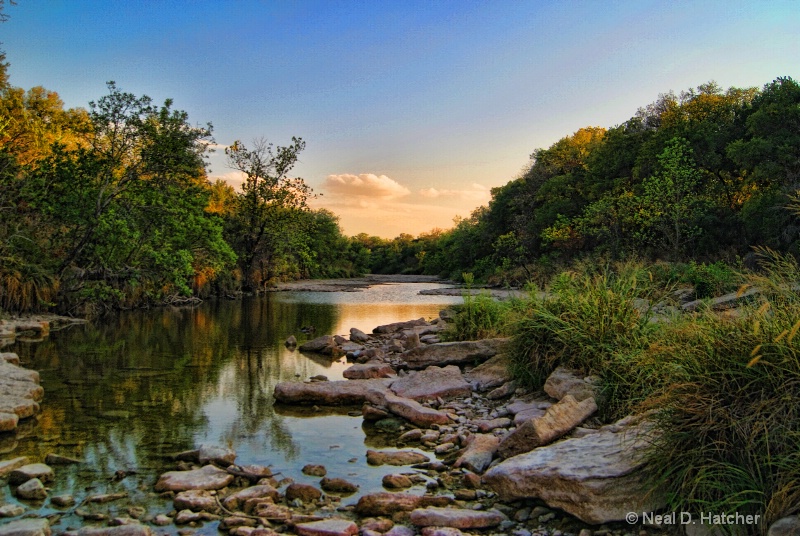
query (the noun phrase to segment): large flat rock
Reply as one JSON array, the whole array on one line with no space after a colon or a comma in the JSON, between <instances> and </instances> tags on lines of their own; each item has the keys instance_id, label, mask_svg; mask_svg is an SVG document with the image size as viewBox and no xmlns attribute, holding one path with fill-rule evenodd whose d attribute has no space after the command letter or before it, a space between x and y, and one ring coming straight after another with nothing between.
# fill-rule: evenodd
<instances>
[{"instance_id":1,"label":"large flat rock","mask_svg":"<svg viewBox=\"0 0 800 536\"><path fill-rule=\"evenodd\" d=\"M390 516L398 512L409 512L413 510L432 506L443 507L453 503L453 499L443 496L420 496L402 493L384 492L379 492L362 496L357 503L355 510L358 515L365 516Z\"/></svg>"},{"instance_id":2,"label":"large flat rock","mask_svg":"<svg viewBox=\"0 0 800 536\"><path fill-rule=\"evenodd\" d=\"M466 448L459 458L455 461L455 467L464 467L478 474L482 473L491 463L500 443L500 439L494 435L488 434L473 434L469 439Z\"/></svg>"},{"instance_id":3,"label":"large flat rock","mask_svg":"<svg viewBox=\"0 0 800 536\"><path fill-rule=\"evenodd\" d=\"M626 513L652 511L664 506L664 501L656 495L643 492L642 487L643 450L647 443L646 436L650 428L645 422L634 426L605 427L596 433L577 438L560 441L508 459L489 469L483 476L483 484L497 493L504 500L539 498L551 507L562 509L588 523L597 524L623 520Z\"/></svg>"},{"instance_id":4,"label":"large flat rock","mask_svg":"<svg viewBox=\"0 0 800 536\"><path fill-rule=\"evenodd\" d=\"M380 378L380 379L348 380L320 382L282 382L276 385L274 393L277 402L286 404L317 405L359 405L364 403L367 397L367 393L372 390L386 390L393 380Z\"/></svg>"},{"instance_id":5,"label":"large flat rock","mask_svg":"<svg viewBox=\"0 0 800 536\"><path fill-rule=\"evenodd\" d=\"M391 384L391 390L399 396L419 401L428 400L434 400L438 398L448 399L471 394L471 387L465 380L458 366L451 365L443 367L433 366L420 371L412 371L408 375L399 378Z\"/></svg>"},{"instance_id":6,"label":"large flat rock","mask_svg":"<svg viewBox=\"0 0 800 536\"><path fill-rule=\"evenodd\" d=\"M410 369L421 369L434 365L438 366L455 365L476 365L504 351L508 344L509 338L498 338L476 341L469 341L449 342L432 344L412 349L403 353L402 357Z\"/></svg>"},{"instance_id":7,"label":"large flat rock","mask_svg":"<svg viewBox=\"0 0 800 536\"><path fill-rule=\"evenodd\" d=\"M223 470L211 465L207 465L199 469L184 471L172 471L162 474L159 478L155 486L156 492L169 491L204 490L216 490L221 489L227 486L234 480L234 476Z\"/></svg>"},{"instance_id":8,"label":"large flat rock","mask_svg":"<svg viewBox=\"0 0 800 536\"><path fill-rule=\"evenodd\" d=\"M497 510L476 511L467 509L429 507L422 509L417 509L411 512L410 520L414 525L422 527L433 526L463 529L483 529L497 526L507 519L505 515Z\"/></svg>"},{"instance_id":9,"label":"large flat rock","mask_svg":"<svg viewBox=\"0 0 800 536\"><path fill-rule=\"evenodd\" d=\"M25 519L14 520L0 527L0 536L51 536L51 531L49 521L44 518L29 518Z\"/></svg>"}]
</instances>

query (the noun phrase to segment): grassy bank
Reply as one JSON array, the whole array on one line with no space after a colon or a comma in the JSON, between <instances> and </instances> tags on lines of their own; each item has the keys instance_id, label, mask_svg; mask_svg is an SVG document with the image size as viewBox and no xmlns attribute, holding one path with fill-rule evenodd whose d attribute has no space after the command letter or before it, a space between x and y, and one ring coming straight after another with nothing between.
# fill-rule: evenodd
<instances>
[{"instance_id":1,"label":"grassy bank","mask_svg":"<svg viewBox=\"0 0 800 536\"><path fill-rule=\"evenodd\" d=\"M540 389L550 372L560 364L600 378L602 392L599 402L600 418L610 422L631 413L651 411L658 430L650 449L651 479L648 485L666 491L670 510L761 514L766 527L778 518L800 512L800 296L795 289L800 277L800 268L793 258L764 251L759 273L740 274L721 266L689 266L709 282L701 294L721 293L734 285L743 290L755 285L760 291L756 298L726 313L702 307L695 312L680 312L677 301L686 271L673 273L663 266L621 265L583 265L554 277L545 294L500 304L485 296L467 300L454 331L463 336L512 335L515 377L531 388Z\"/></svg>"}]
</instances>

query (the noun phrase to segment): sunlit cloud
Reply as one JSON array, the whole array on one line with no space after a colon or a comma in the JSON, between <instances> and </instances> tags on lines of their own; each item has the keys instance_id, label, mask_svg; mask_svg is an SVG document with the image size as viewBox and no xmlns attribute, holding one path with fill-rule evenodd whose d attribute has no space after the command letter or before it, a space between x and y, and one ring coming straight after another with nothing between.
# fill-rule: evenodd
<instances>
[{"instance_id":1,"label":"sunlit cloud","mask_svg":"<svg viewBox=\"0 0 800 536\"><path fill-rule=\"evenodd\" d=\"M491 198L490 190L484 186L474 182L469 189L463 189L459 190L449 189L425 188L419 190L419 194L424 198L431 199L442 199L446 198L457 199L466 201L487 202Z\"/></svg>"},{"instance_id":2,"label":"sunlit cloud","mask_svg":"<svg viewBox=\"0 0 800 536\"><path fill-rule=\"evenodd\" d=\"M407 196L411 193L409 189L385 175L377 175L369 173L363 173L358 175L350 174L337 174L328 175L323 184L323 189L333 195L347 197L359 203L366 203L368 207L374 205L370 200L393 200Z\"/></svg>"},{"instance_id":3,"label":"sunlit cloud","mask_svg":"<svg viewBox=\"0 0 800 536\"><path fill-rule=\"evenodd\" d=\"M234 170L223 174L216 174L208 178L212 181L221 180L232 186L235 190L239 191L244 183L246 175L239 171Z\"/></svg>"}]
</instances>

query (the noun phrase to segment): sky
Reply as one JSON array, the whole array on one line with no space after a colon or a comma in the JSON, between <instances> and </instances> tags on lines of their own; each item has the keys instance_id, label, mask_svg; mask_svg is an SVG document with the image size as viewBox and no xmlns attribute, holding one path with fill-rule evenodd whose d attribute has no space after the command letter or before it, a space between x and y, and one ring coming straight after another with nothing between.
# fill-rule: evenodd
<instances>
[{"instance_id":1,"label":"sky","mask_svg":"<svg viewBox=\"0 0 800 536\"><path fill-rule=\"evenodd\" d=\"M263 138L281 147L297 135L307 143L292 174L303 178L318 194L311 206L333 210L347 236L363 232L388 238L452 227L455 216L465 217L490 200L491 189L516 178L530 164L529 155L586 126L611 127L622 123L663 93L689 89L714 79L722 88L762 86L780 76L800 77L800 1L710 0L677 1L549 0L438 1L72 0L19 0L4 9L10 20L0 25L0 45L7 55L11 84L25 88L40 86L58 92L67 107L83 107L106 94L105 82L113 80L122 90L163 102L168 97L198 125L213 123L215 143L221 148L241 139L246 145ZM242 181L226 164L222 150L211 154L209 175L239 185Z\"/></svg>"}]
</instances>

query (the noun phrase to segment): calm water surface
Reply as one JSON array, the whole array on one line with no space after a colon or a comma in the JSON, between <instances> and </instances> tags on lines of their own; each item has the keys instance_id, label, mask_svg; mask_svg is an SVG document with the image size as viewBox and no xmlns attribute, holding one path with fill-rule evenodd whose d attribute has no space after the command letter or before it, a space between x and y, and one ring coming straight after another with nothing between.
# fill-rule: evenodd
<instances>
[{"instance_id":1,"label":"calm water surface","mask_svg":"<svg viewBox=\"0 0 800 536\"><path fill-rule=\"evenodd\" d=\"M317 485L319 479L302 475L300 469L307 463L325 463L329 477L343 477L361 486L360 492L343 502L353 502L362 493L381 490L381 477L398 468L367 466L365 456L367 448L384 448L385 436L362 422L362 418L273 405L273 388L278 382L302 380L321 373L333 381L341 378L347 362L285 349L283 342L293 333L302 342L301 326L314 326L317 334L348 334L350 326L369 332L377 325L423 317L434 318L445 305L461 302L461 298L417 295L419 290L438 286L429 282L376 285L361 292L284 292L238 301L214 301L190 308L168 308L132 312L58 332L39 343L18 343L10 350L18 352L25 365L39 371L46 395L38 421L32 419L14 435L0 435L0 460L23 455L40 462L49 451L87 461L81 466L58 467L51 494L72 493L79 502L88 494L127 491L134 503L146 505L151 514L171 510L171 503L157 498L151 490L158 474L175 466L168 456L207 443L234 447L238 455L237 463L270 465L276 474ZM101 511L120 514L130 502L120 505L102 505ZM43 513L51 511L47 502L26 505ZM111 478L120 470L133 473L118 483ZM0 499L14 503L6 487ZM70 524L70 515L61 522Z\"/></svg>"}]
</instances>

